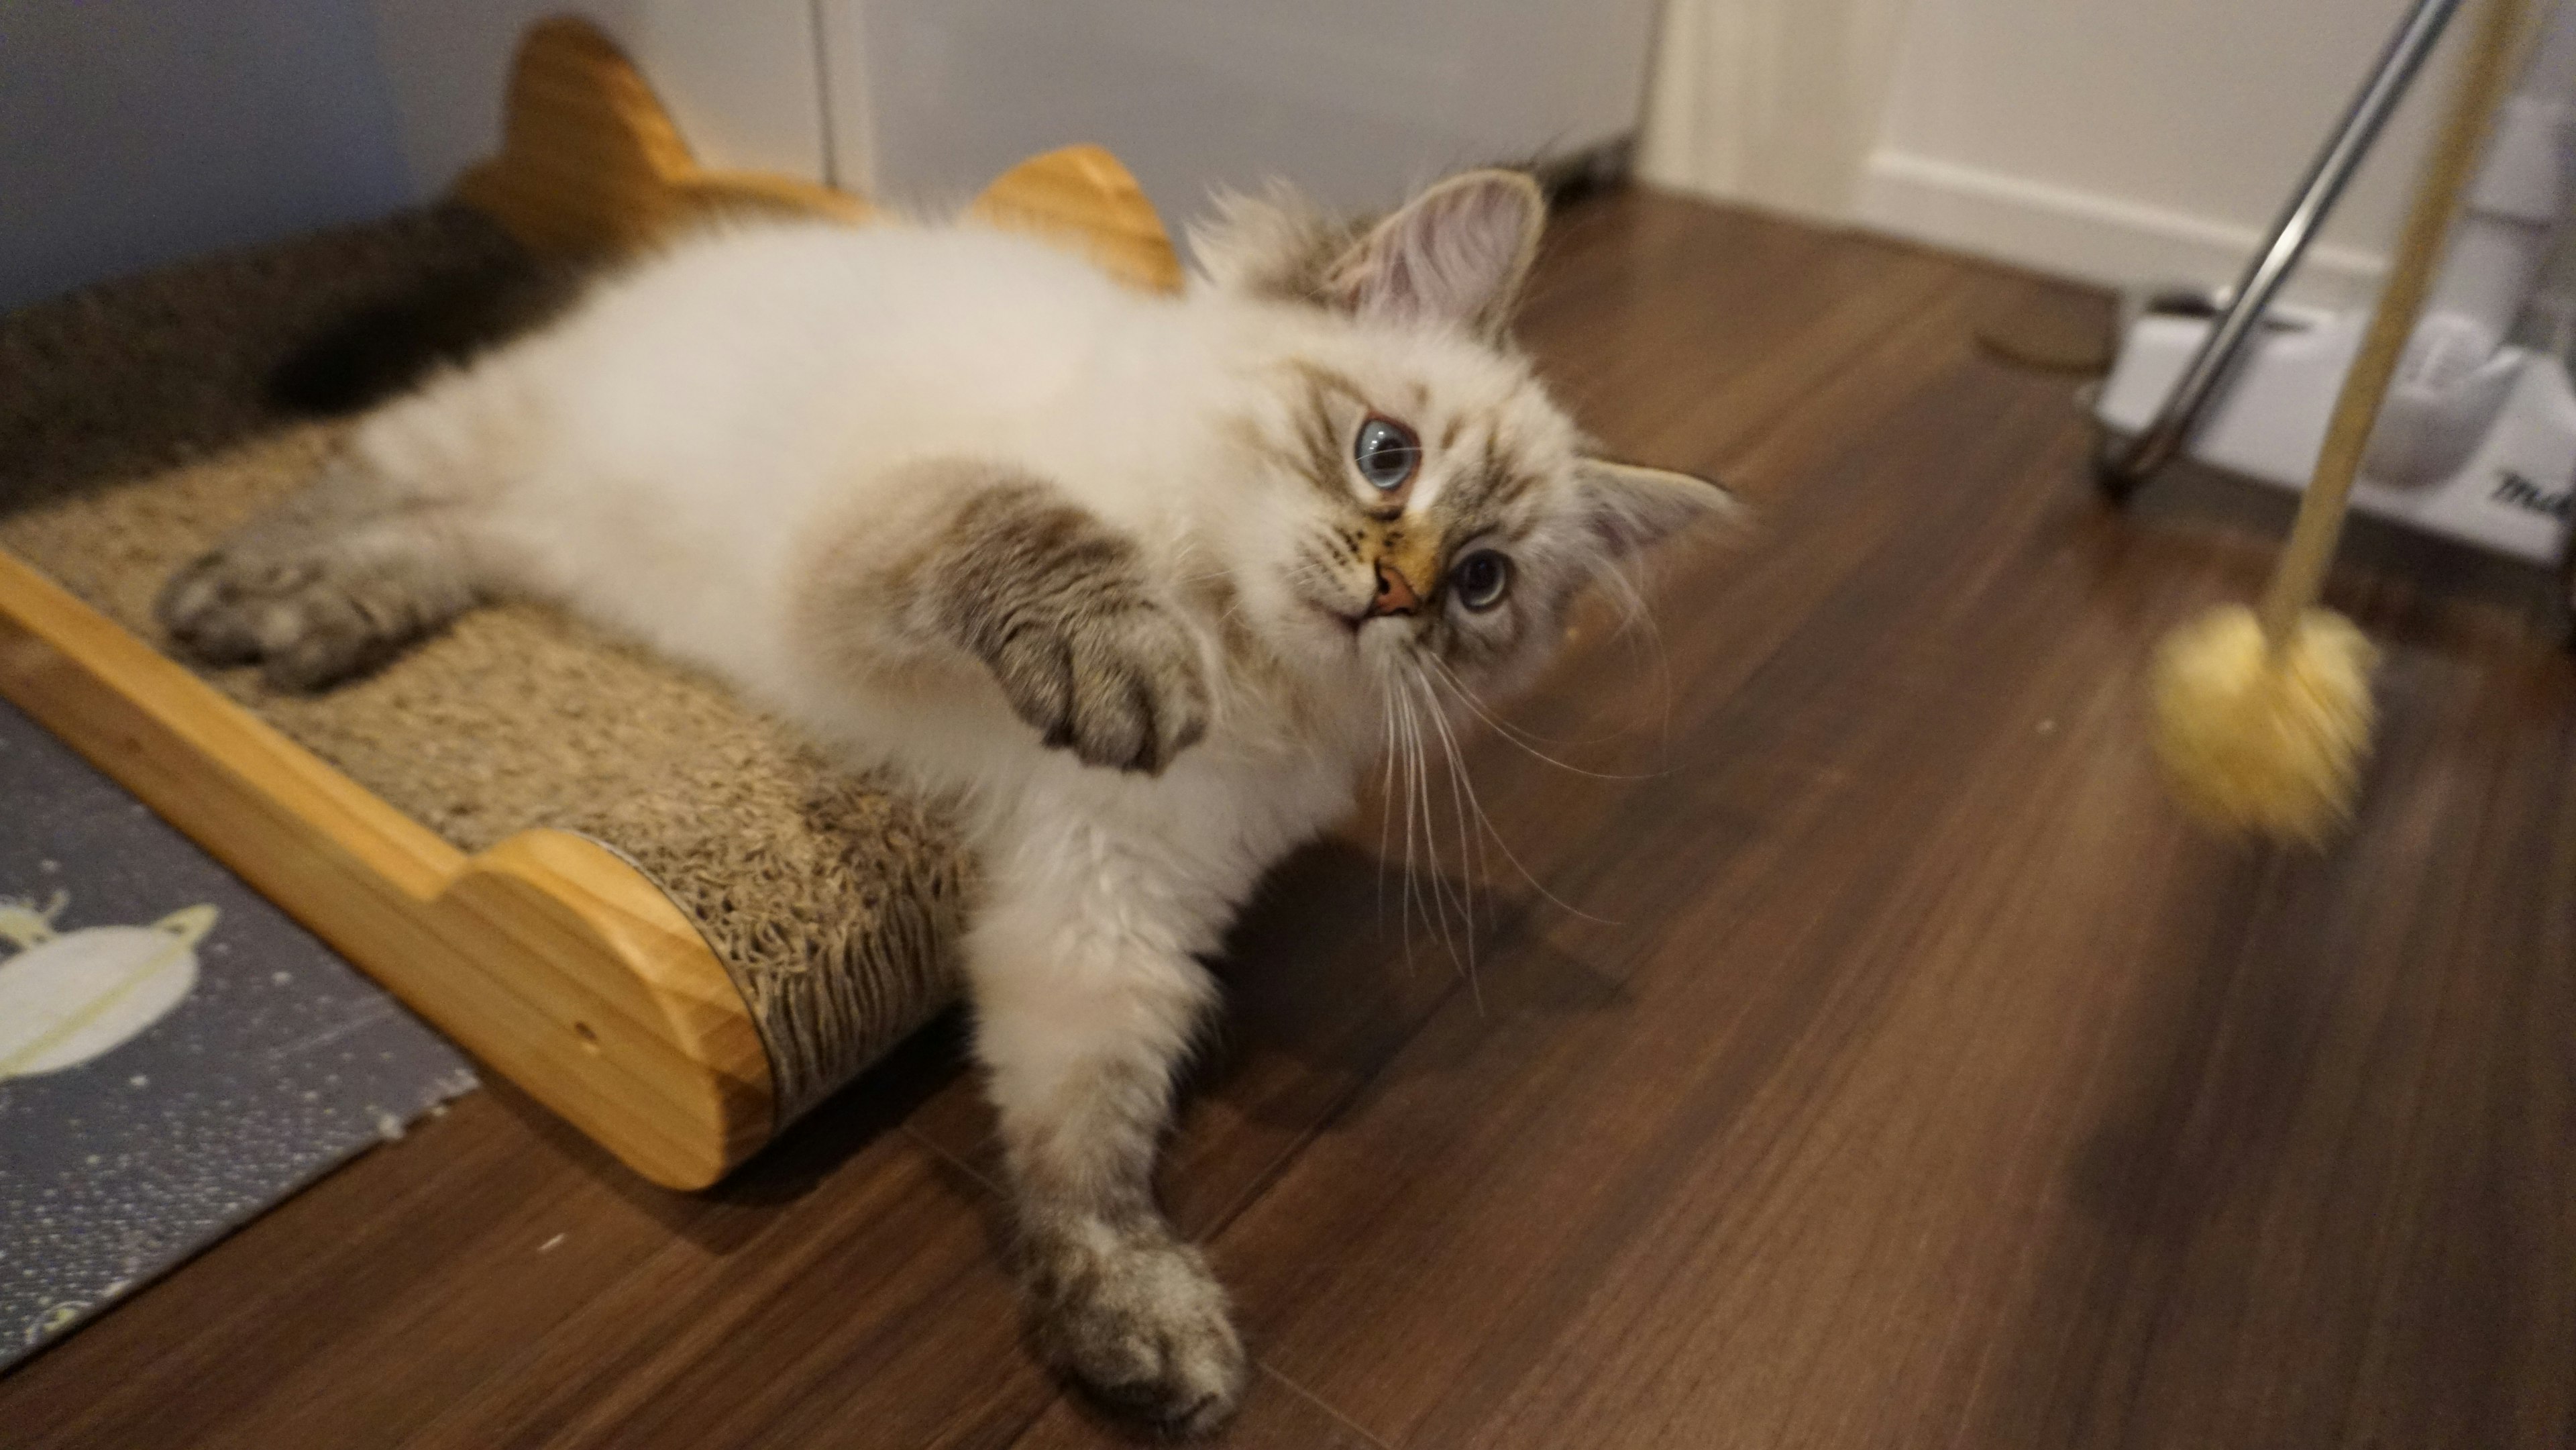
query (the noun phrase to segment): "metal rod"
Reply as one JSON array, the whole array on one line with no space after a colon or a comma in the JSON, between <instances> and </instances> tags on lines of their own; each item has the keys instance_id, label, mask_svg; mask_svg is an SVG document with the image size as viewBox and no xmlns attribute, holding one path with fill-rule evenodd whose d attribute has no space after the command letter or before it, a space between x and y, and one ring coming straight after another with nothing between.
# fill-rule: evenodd
<instances>
[{"instance_id":1,"label":"metal rod","mask_svg":"<svg viewBox=\"0 0 2576 1450\"><path fill-rule=\"evenodd\" d=\"M2154 418L2126 447L2106 453L2101 464L2105 484L2124 494L2178 453L2274 296L2325 219L2463 0L2417 0L2275 225L2267 242L2236 283L2233 297Z\"/></svg>"},{"instance_id":2,"label":"metal rod","mask_svg":"<svg viewBox=\"0 0 2576 1450\"><path fill-rule=\"evenodd\" d=\"M2344 379L2293 528L2257 611L2276 664L2321 592L2346 512L2345 505L2357 477L2384 398L2421 313L2462 201L2475 181L2480 150L2515 80L2514 59L2530 0L2489 0L2446 117L2426 159L2376 307Z\"/></svg>"}]
</instances>

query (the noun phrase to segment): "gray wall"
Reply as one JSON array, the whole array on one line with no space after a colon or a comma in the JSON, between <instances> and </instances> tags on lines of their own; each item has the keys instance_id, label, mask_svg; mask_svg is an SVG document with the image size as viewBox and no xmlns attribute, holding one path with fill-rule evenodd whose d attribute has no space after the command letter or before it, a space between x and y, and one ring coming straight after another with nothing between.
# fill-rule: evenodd
<instances>
[{"instance_id":1,"label":"gray wall","mask_svg":"<svg viewBox=\"0 0 2576 1450\"><path fill-rule=\"evenodd\" d=\"M412 199L366 0L0 0L0 309L88 282L202 253L383 213Z\"/></svg>"}]
</instances>

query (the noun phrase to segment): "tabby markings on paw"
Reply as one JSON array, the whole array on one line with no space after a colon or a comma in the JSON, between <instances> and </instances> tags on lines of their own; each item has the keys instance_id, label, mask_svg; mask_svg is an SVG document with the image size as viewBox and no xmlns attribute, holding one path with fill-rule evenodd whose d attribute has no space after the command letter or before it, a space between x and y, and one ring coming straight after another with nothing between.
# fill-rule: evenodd
<instances>
[{"instance_id":1,"label":"tabby markings on paw","mask_svg":"<svg viewBox=\"0 0 2576 1450\"><path fill-rule=\"evenodd\" d=\"M1201 1435L1220 1427L1238 1408L1247 1378L1247 1359L1230 1319L1226 1297L1195 1248L1170 1238L1160 1227L1122 1229L1095 1218L1030 1244L1029 1283L1034 1302L1035 1335L1045 1356L1108 1406L1182 1434Z\"/></svg>"}]
</instances>

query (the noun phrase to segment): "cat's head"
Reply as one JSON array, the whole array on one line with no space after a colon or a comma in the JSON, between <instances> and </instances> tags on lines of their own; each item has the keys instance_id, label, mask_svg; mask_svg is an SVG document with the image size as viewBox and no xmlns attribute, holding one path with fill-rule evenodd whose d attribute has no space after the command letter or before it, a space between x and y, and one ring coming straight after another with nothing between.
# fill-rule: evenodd
<instances>
[{"instance_id":1,"label":"cat's head","mask_svg":"<svg viewBox=\"0 0 2576 1450\"><path fill-rule=\"evenodd\" d=\"M1535 672L1562 639L1567 609L1588 583L1622 579L1621 567L1667 536L1739 511L1727 491L1700 478L1600 459L1505 334L1545 218L1542 193L1520 173L1480 170L1447 179L1373 225L1327 223L1287 194L1231 201L1192 241L1213 286L1296 305L1263 357L1255 400L1231 430L1256 483L1224 526L1237 618L1317 685L1348 677L1375 690L1414 676L1420 688L1509 689Z\"/></svg>"}]
</instances>

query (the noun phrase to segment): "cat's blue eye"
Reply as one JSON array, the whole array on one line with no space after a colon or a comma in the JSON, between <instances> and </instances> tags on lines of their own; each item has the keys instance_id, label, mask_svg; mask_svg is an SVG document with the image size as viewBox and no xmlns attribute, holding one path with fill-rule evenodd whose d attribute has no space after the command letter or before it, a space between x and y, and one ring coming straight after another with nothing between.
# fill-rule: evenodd
<instances>
[{"instance_id":1,"label":"cat's blue eye","mask_svg":"<svg viewBox=\"0 0 2576 1450\"><path fill-rule=\"evenodd\" d=\"M1451 582L1461 603L1470 610L1480 612L1490 609L1500 602L1508 591L1511 578L1510 562L1507 556L1492 550L1479 550L1463 557L1451 569Z\"/></svg>"},{"instance_id":2,"label":"cat's blue eye","mask_svg":"<svg viewBox=\"0 0 2576 1450\"><path fill-rule=\"evenodd\" d=\"M1382 492L1395 492L1412 479L1421 459L1421 447L1415 434L1406 426L1386 417L1372 416L1364 421L1356 436L1353 449L1354 462L1363 480Z\"/></svg>"}]
</instances>

